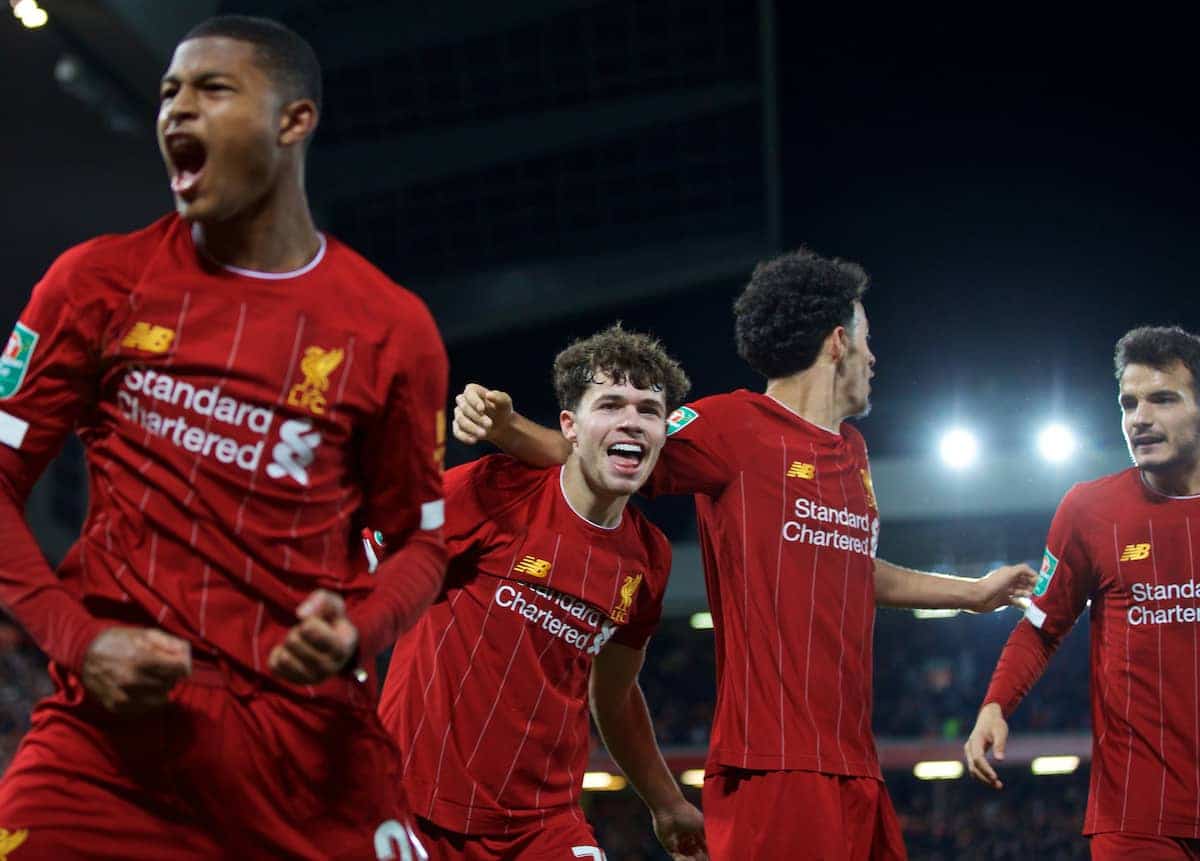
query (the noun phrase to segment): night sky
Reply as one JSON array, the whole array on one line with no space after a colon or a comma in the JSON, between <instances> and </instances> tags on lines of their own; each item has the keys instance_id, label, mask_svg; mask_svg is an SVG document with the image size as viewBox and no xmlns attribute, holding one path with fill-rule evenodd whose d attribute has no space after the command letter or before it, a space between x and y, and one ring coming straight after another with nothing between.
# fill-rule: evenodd
<instances>
[{"instance_id":1,"label":"night sky","mask_svg":"<svg viewBox=\"0 0 1200 861\"><path fill-rule=\"evenodd\" d=\"M1186 22L962 21L867 21L866 12L841 20L815 18L799 4L780 4L778 26L785 247L805 242L820 252L859 260L874 276L867 304L877 361L873 412L861 425L875 455L931 452L938 433L954 418L972 421L995 446L1022 447L1043 418L1055 415L1073 420L1093 446L1120 445L1111 368L1111 346L1126 329L1142 323L1175 323L1197 329L1191 254L1198 218L1193 52L1183 40ZM144 225L170 205L152 137L116 137L48 80L58 50L53 33L27 33L6 16L0 23L0 96L8 106L0 158L5 204L3 316L13 319L33 280L61 249L92 234ZM616 318L659 334L690 370L698 395L760 383L733 353L730 306L739 284L709 284L663 299L453 349L454 384L473 378L513 389L530 412L547 420L555 415L548 393L548 363L571 337L587 334Z\"/></svg>"}]
</instances>

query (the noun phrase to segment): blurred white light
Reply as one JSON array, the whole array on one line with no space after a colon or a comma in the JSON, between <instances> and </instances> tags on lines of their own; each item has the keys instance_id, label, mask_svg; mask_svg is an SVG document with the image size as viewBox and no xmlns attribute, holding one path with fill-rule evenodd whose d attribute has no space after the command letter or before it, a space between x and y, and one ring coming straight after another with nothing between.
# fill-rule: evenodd
<instances>
[{"instance_id":1,"label":"blurred white light","mask_svg":"<svg viewBox=\"0 0 1200 861\"><path fill-rule=\"evenodd\" d=\"M931 619L950 618L959 614L961 610L955 609L914 609L913 613L916 619Z\"/></svg>"},{"instance_id":2,"label":"blurred white light","mask_svg":"<svg viewBox=\"0 0 1200 861\"><path fill-rule=\"evenodd\" d=\"M956 428L949 431L942 437L939 448L940 454L945 464L954 469L963 469L974 463L978 456L979 446L978 442L974 435L964 428Z\"/></svg>"},{"instance_id":3,"label":"blurred white light","mask_svg":"<svg viewBox=\"0 0 1200 861\"><path fill-rule=\"evenodd\" d=\"M1076 440L1069 428L1060 424L1052 424L1045 427L1038 435L1037 442L1038 450L1045 460L1055 463L1064 462L1072 456L1076 449Z\"/></svg>"},{"instance_id":4,"label":"blurred white light","mask_svg":"<svg viewBox=\"0 0 1200 861\"><path fill-rule=\"evenodd\" d=\"M31 29L39 28L45 25L48 20L48 15L46 11L36 6L35 8L23 15L20 20L25 27Z\"/></svg>"},{"instance_id":5,"label":"blurred white light","mask_svg":"<svg viewBox=\"0 0 1200 861\"><path fill-rule=\"evenodd\" d=\"M18 0L12 4L12 12L15 17L22 19L31 12L39 8L36 0Z\"/></svg>"},{"instance_id":6,"label":"blurred white light","mask_svg":"<svg viewBox=\"0 0 1200 861\"><path fill-rule=\"evenodd\" d=\"M596 791L616 791L625 788L626 782L624 777L606 772L585 772L582 784L582 789Z\"/></svg>"},{"instance_id":7,"label":"blurred white light","mask_svg":"<svg viewBox=\"0 0 1200 861\"><path fill-rule=\"evenodd\" d=\"M963 763L957 759L949 761L925 761L916 763L913 770L914 777L923 780L959 779L962 775L964 770Z\"/></svg>"},{"instance_id":8,"label":"blurred white light","mask_svg":"<svg viewBox=\"0 0 1200 861\"><path fill-rule=\"evenodd\" d=\"M1073 773L1078 767L1080 760L1079 756L1069 755L1061 756L1047 756L1037 757L1032 760L1031 767L1032 773L1036 775L1065 774Z\"/></svg>"},{"instance_id":9,"label":"blurred white light","mask_svg":"<svg viewBox=\"0 0 1200 861\"><path fill-rule=\"evenodd\" d=\"M690 624L693 629L700 630L706 630L713 629L713 622L711 612L695 612L690 618Z\"/></svg>"},{"instance_id":10,"label":"blurred white light","mask_svg":"<svg viewBox=\"0 0 1200 861\"><path fill-rule=\"evenodd\" d=\"M683 772L680 776L680 783L685 786L694 787L702 787L705 773L703 769L690 769Z\"/></svg>"}]
</instances>

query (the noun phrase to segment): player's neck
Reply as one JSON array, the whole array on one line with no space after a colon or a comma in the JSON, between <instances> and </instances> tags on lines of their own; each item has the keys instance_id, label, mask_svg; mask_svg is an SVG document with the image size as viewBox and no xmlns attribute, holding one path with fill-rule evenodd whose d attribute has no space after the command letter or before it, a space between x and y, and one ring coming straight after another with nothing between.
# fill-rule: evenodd
<instances>
[{"instance_id":1,"label":"player's neck","mask_svg":"<svg viewBox=\"0 0 1200 861\"><path fill-rule=\"evenodd\" d=\"M564 464L561 474L561 486L565 499L576 515L601 528L612 529L620 524L624 510L629 500L628 495L614 495L597 493L589 484L583 473L578 458L573 456Z\"/></svg>"},{"instance_id":2,"label":"player's neck","mask_svg":"<svg viewBox=\"0 0 1200 861\"><path fill-rule=\"evenodd\" d=\"M249 211L227 221L192 224L192 234L197 247L210 258L220 264L259 272L274 273L291 272L302 268L313 260L320 250L321 240L315 228L303 189L294 186L271 197Z\"/></svg>"},{"instance_id":3,"label":"player's neck","mask_svg":"<svg viewBox=\"0 0 1200 861\"><path fill-rule=\"evenodd\" d=\"M820 364L794 375L769 380L765 393L805 420L822 428L835 431L846 417L845 411L838 394L835 371Z\"/></svg>"},{"instance_id":4,"label":"player's neck","mask_svg":"<svg viewBox=\"0 0 1200 861\"><path fill-rule=\"evenodd\" d=\"M1160 471L1151 472L1146 470L1141 471L1142 478L1150 488L1163 495L1175 497L1187 497L1200 495L1200 463L1176 470Z\"/></svg>"}]
</instances>

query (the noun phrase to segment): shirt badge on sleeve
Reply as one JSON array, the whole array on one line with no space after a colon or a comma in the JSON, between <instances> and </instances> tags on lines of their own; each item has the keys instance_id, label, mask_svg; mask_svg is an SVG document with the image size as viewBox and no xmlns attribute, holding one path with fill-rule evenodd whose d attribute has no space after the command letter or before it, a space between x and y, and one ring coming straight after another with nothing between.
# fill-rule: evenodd
<instances>
[{"instance_id":1,"label":"shirt badge on sleeve","mask_svg":"<svg viewBox=\"0 0 1200 861\"><path fill-rule=\"evenodd\" d=\"M694 410L686 406L681 406L670 414L667 420L667 432L668 436L672 435L679 431L698 418L698 413Z\"/></svg>"},{"instance_id":2,"label":"shirt badge on sleeve","mask_svg":"<svg viewBox=\"0 0 1200 861\"><path fill-rule=\"evenodd\" d=\"M1035 585L1034 594L1037 597L1044 595L1047 590L1051 580L1054 575L1059 561L1050 551L1047 546L1044 553L1043 559L1038 578Z\"/></svg>"},{"instance_id":3,"label":"shirt badge on sleeve","mask_svg":"<svg viewBox=\"0 0 1200 861\"><path fill-rule=\"evenodd\" d=\"M6 399L17 393L23 381L39 337L37 332L18 321L9 339L7 345L0 359L0 399Z\"/></svg>"}]
</instances>

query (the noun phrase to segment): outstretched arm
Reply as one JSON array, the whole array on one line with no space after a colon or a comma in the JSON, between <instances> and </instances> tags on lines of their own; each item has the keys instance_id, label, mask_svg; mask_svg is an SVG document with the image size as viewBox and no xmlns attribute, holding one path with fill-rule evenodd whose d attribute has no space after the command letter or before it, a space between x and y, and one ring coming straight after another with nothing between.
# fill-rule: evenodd
<instances>
[{"instance_id":1,"label":"outstretched arm","mask_svg":"<svg viewBox=\"0 0 1200 861\"><path fill-rule=\"evenodd\" d=\"M557 428L544 427L515 412L510 396L502 391L489 389L471 382L456 398L453 427L453 435L461 442L471 445L484 441L490 442L506 453L532 466L545 467L565 462L570 452L570 445Z\"/></svg>"},{"instance_id":2,"label":"outstretched arm","mask_svg":"<svg viewBox=\"0 0 1200 861\"><path fill-rule=\"evenodd\" d=\"M996 760L1003 761L1008 735L1007 718L1041 676L1050 658L1058 646L1059 639L1038 630L1026 620L1022 620L1014 630L1001 654L975 725L964 747L964 753L969 772L977 780L996 789L1001 789L1003 785L986 756L990 748Z\"/></svg>"},{"instance_id":3,"label":"outstretched arm","mask_svg":"<svg viewBox=\"0 0 1200 861\"><path fill-rule=\"evenodd\" d=\"M1000 567L977 579L919 571L894 565L878 558L874 567L876 605L902 608L963 609L975 612L988 612L1009 604L1022 607L1026 604L1038 577L1028 565L1022 564Z\"/></svg>"},{"instance_id":4,"label":"outstretched arm","mask_svg":"<svg viewBox=\"0 0 1200 861\"><path fill-rule=\"evenodd\" d=\"M657 745L649 712L637 678L644 659L644 649L635 649L610 641L594 660L590 684L590 694L593 717L610 754L651 811L655 833L663 846L675 861L708 861L701 812L684 798Z\"/></svg>"}]
</instances>

